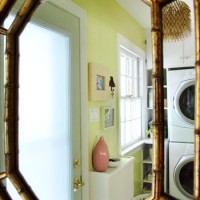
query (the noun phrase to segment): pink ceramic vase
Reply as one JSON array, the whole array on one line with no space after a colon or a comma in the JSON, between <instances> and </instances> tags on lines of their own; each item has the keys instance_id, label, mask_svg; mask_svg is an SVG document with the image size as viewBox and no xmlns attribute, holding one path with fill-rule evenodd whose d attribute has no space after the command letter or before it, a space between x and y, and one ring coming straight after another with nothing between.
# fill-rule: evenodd
<instances>
[{"instance_id":1,"label":"pink ceramic vase","mask_svg":"<svg viewBox=\"0 0 200 200\"><path fill-rule=\"evenodd\" d=\"M94 170L99 172L103 172L107 170L109 162L109 152L108 147L103 137L100 137L100 138L95 147L93 150L92 157L92 161Z\"/></svg>"}]
</instances>

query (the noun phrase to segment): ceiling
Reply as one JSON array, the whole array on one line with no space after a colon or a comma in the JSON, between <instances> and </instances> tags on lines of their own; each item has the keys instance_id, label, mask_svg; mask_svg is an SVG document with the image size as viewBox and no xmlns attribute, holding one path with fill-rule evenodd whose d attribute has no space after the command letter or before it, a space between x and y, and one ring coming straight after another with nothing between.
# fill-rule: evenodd
<instances>
[{"instance_id":1,"label":"ceiling","mask_svg":"<svg viewBox=\"0 0 200 200\"><path fill-rule=\"evenodd\" d=\"M151 14L150 7L141 0L116 0L116 2L128 12L143 28L150 28L151 24Z\"/></svg>"},{"instance_id":2,"label":"ceiling","mask_svg":"<svg viewBox=\"0 0 200 200\"><path fill-rule=\"evenodd\" d=\"M130 14L143 28L147 28L146 29L151 27L151 12L150 7L141 0L116 0L116 2ZM192 28L194 25L194 20L193 1L191 0L183 0L184 2L188 4L191 10L191 12Z\"/></svg>"}]
</instances>

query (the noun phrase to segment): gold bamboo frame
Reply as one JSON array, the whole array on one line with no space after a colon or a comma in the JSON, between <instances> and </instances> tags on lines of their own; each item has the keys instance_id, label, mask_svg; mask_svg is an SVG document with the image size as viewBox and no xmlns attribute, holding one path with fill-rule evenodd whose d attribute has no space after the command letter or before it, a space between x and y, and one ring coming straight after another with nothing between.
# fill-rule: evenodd
<instances>
[{"instance_id":1,"label":"gold bamboo frame","mask_svg":"<svg viewBox=\"0 0 200 200\"><path fill-rule=\"evenodd\" d=\"M200 198L200 0L193 0L194 2L195 25L195 37L196 45L196 64L195 62L196 69L196 78L195 97L195 145L194 152L195 150L194 157L194 198L195 200L199 200Z\"/></svg>"},{"instance_id":2,"label":"gold bamboo frame","mask_svg":"<svg viewBox=\"0 0 200 200\"><path fill-rule=\"evenodd\" d=\"M6 36L6 69L5 92L5 155L5 159L6 169L5 173L0 173L0 180L1 180L7 177L12 183L22 199L27 200L34 200L38 199L28 184L19 170L19 165L18 148L19 150L18 141L18 100L19 64L19 37L21 33L30 19L34 12L43 0L26 0L21 7L9 29L7 30L2 27L0 29L0 33ZM0 4L0 24L2 25L14 4L16 0L2 0ZM6 200L11 198L1 181L0 186L0 199Z\"/></svg>"},{"instance_id":3,"label":"gold bamboo frame","mask_svg":"<svg viewBox=\"0 0 200 200\"><path fill-rule=\"evenodd\" d=\"M164 99L163 76L163 45L162 22L162 8L165 4L172 2L169 0L145 0L146 3L151 6L151 19L152 43L153 52L152 75L152 80L154 100L153 105L154 106L153 113L153 132L154 130L153 139L153 161L152 170L153 176L152 191L151 196L147 199L151 200L156 199L156 200L161 199L171 199L169 200L176 199L164 193Z\"/></svg>"},{"instance_id":4,"label":"gold bamboo frame","mask_svg":"<svg viewBox=\"0 0 200 200\"><path fill-rule=\"evenodd\" d=\"M174 0L142 0L151 7L152 43L153 53L153 57L152 78L154 99L153 124L154 129L153 140L153 152L154 154L152 172L153 170L153 181L152 192L151 197L147 198L150 200L167 199L171 200L176 199L164 193L164 102L163 73L163 45L162 22L162 8L167 4L172 2ZM200 200L200 16L200 0L193 0L194 4L195 22L196 56L196 75L195 98L195 137L194 176L194 200Z\"/></svg>"},{"instance_id":5,"label":"gold bamboo frame","mask_svg":"<svg viewBox=\"0 0 200 200\"><path fill-rule=\"evenodd\" d=\"M5 178L8 177L18 192L22 199L29 200L34 200L38 199L25 180L19 170L18 149L18 98L19 54L19 36L36 9L43 0L26 0L17 15L10 28L7 30L0 26L0 34L6 35L6 62L7 60L6 69L5 98L5 147L6 171L0 174L0 179L1 181ZM154 131L153 144L153 151L154 155L153 162L153 180L152 195L149 199L162 200L167 199L172 200L176 198L171 197L164 193L164 136L164 99L163 95L164 91L163 86L163 49L162 20L162 7L174 0L142 0L151 7L152 28L153 68L152 72L153 82L154 103L153 120ZM194 171L194 200L200 200L200 18L199 20L200 12L200 0L194 0L195 19L196 57L196 76L195 99L195 148ZM16 0L1 0L0 7L0 24L1 26L13 6ZM5 200L11 199L3 184L0 181L0 199Z\"/></svg>"}]
</instances>

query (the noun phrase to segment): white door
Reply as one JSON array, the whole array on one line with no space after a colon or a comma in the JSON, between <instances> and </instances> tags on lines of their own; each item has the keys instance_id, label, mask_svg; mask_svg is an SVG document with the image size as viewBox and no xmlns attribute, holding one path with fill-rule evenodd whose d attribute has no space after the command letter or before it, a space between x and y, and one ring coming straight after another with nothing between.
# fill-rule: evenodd
<instances>
[{"instance_id":1,"label":"white door","mask_svg":"<svg viewBox=\"0 0 200 200\"><path fill-rule=\"evenodd\" d=\"M20 170L38 198L42 200L81 200L81 187L75 188L73 183L75 179L79 181L77 186L80 186L81 180L81 141L80 137L81 131L80 127L81 123L80 73L80 22L78 18L64 10L57 7L48 2L41 5L34 14L33 21L27 25L20 37L20 56L19 95L19 164ZM13 187L8 180L8 187L13 199L21 199Z\"/></svg>"}]
</instances>

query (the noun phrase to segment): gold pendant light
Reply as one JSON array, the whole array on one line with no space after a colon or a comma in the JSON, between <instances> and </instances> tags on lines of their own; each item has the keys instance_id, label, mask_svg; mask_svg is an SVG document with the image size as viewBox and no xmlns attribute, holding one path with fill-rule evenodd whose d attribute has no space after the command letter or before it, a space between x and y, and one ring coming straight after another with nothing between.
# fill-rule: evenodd
<instances>
[{"instance_id":1,"label":"gold pendant light","mask_svg":"<svg viewBox=\"0 0 200 200\"><path fill-rule=\"evenodd\" d=\"M163 35L163 39L166 41L175 41L182 40L189 36L191 33L191 12L189 7L185 2L178 0L176 0L163 7L162 12L162 19Z\"/></svg>"}]
</instances>

